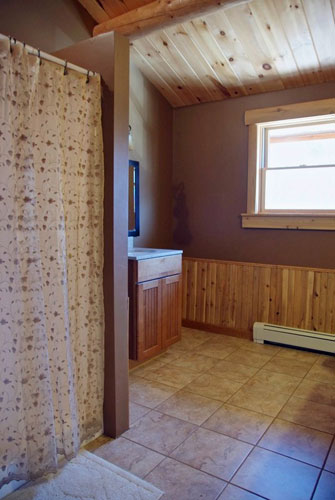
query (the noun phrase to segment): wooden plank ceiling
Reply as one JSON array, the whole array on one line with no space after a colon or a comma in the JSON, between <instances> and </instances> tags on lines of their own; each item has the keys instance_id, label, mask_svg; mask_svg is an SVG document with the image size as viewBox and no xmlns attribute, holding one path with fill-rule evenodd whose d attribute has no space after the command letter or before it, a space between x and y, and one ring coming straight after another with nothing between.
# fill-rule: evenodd
<instances>
[{"instance_id":1,"label":"wooden plank ceiling","mask_svg":"<svg viewBox=\"0 0 335 500\"><path fill-rule=\"evenodd\" d=\"M178 107L271 91L303 86L335 80L335 0L251 0L202 15L193 19L158 30L131 41L131 56L133 61L166 98L173 107ZM148 3L153 0L100 0L96 4L109 19ZM105 21L100 13L99 18L95 17L98 23ZM79 0L84 5L89 0Z\"/></svg>"}]
</instances>

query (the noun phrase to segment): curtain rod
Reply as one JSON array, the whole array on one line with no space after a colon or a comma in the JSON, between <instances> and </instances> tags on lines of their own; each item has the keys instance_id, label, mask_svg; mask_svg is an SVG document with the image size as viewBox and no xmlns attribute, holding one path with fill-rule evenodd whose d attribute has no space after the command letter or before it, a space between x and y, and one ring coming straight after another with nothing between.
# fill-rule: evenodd
<instances>
[{"instance_id":1,"label":"curtain rod","mask_svg":"<svg viewBox=\"0 0 335 500\"><path fill-rule=\"evenodd\" d=\"M80 73L89 76L89 74L96 75L96 72L86 69L63 60L45 52L35 48L25 43L18 41L13 37L7 36L0 34L0 39L5 39L9 40L10 46L19 43L23 45L27 50L29 55L33 55L39 57L40 59L44 59L64 67L65 70L70 69Z\"/></svg>"}]
</instances>

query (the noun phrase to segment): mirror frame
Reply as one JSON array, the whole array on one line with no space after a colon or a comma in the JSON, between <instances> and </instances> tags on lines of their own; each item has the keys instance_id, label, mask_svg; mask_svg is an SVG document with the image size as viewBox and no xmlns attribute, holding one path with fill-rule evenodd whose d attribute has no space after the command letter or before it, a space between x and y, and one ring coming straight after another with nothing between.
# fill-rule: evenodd
<instances>
[{"instance_id":1,"label":"mirror frame","mask_svg":"<svg viewBox=\"0 0 335 500\"><path fill-rule=\"evenodd\" d=\"M135 171L135 201L134 199L135 205L135 228L131 230L128 229L128 236L139 236L140 232L140 224L139 201L140 196L139 173L139 162L134 160L129 160L129 167L132 167Z\"/></svg>"}]
</instances>

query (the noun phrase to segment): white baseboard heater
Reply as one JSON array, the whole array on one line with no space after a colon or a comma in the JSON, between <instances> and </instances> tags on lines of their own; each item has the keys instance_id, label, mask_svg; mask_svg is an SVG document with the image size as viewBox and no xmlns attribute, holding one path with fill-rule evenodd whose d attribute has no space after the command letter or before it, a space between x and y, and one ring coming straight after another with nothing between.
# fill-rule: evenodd
<instances>
[{"instance_id":1,"label":"white baseboard heater","mask_svg":"<svg viewBox=\"0 0 335 500\"><path fill-rule=\"evenodd\" d=\"M335 354L335 334L324 333L313 331L275 325L257 322L255 322L253 326L253 338L255 343L264 343L264 341L308 349L320 351Z\"/></svg>"}]
</instances>

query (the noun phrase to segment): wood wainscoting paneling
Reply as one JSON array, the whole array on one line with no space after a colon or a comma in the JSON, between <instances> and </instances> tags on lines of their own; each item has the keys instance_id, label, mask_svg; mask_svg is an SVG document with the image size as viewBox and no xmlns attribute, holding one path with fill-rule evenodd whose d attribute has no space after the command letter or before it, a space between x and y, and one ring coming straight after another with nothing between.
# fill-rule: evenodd
<instances>
[{"instance_id":1,"label":"wood wainscoting paneling","mask_svg":"<svg viewBox=\"0 0 335 500\"><path fill-rule=\"evenodd\" d=\"M330 333L335 333L335 270L317 269L298 267L191 258L183 258L183 307L182 311L183 325L224 333L229 331L235 335L252 338L253 323L257 321Z\"/></svg>"}]
</instances>

